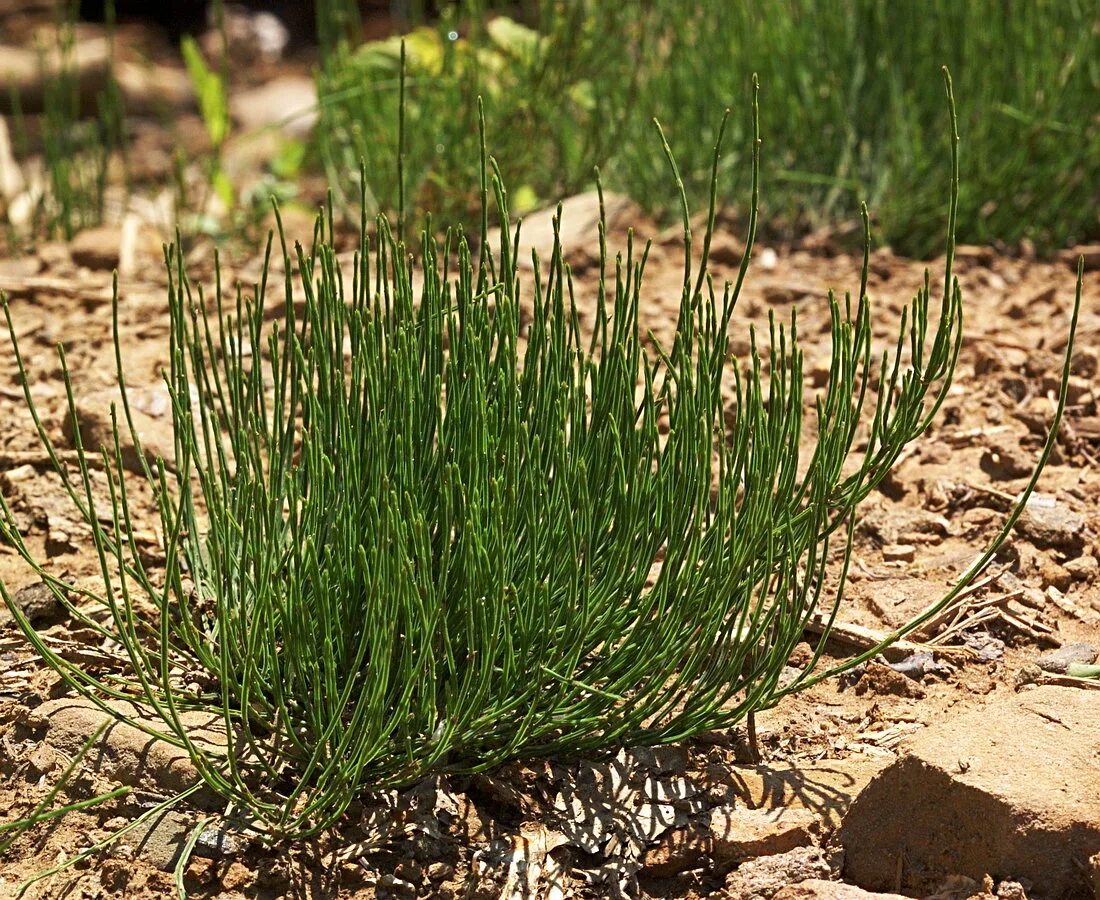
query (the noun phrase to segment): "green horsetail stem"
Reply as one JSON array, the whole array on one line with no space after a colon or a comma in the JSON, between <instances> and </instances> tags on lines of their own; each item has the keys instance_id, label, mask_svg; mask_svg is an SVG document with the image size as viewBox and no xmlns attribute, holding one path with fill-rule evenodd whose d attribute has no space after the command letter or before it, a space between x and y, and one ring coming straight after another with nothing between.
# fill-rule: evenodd
<instances>
[{"instance_id":1,"label":"green horsetail stem","mask_svg":"<svg viewBox=\"0 0 1100 900\"><path fill-rule=\"evenodd\" d=\"M74 427L79 474L69 476L35 408L7 302L4 306L31 416L67 492L89 526L104 578L102 593L78 592L34 559L3 497L0 530L79 621L121 646L127 670L105 674L61 657L39 636L1 583L0 591L27 638L72 687L118 717L189 752L204 785L270 838L303 837L335 824L358 795L436 773L481 771L512 759L674 741L734 723L832 672L818 668L825 640L793 685L780 677L811 616L823 614L831 627L842 597L858 504L881 483L905 446L926 430L947 395L962 343L962 296L953 268L959 137L951 131L951 182L943 295L933 304L929 276L901 317L896 346L879 357L872 347L868 225L859 293L830 298L832 358L828 387L814 400L817 440L804 470L799 465L806 402L797 325L769 321L766 350L753 334L748 359L731 359L728 329L749 268L758 219L760 136L754 96L751 195L745 251L735 280L717 288L706 263L716 216L718 141L701 263L693 261L690 217L684 201L685 262L675 341L654 351L640 321L648 245L611 257L600 223L599 276L591 334L582 334L572 278L556 231L552 256L519 275L520 228L510 231L507 193L482 143L479 239L424 228L414 249L382 218L363 222L358 250L349 268L336 255L331 210L319 218L311 244L289 246L281 225L268 242L261 281L226 304L216 256L213 298L188 278L179 243L165 250L171 322L167 382L175 431L173 459L146 462L126 395L115 289L115 361L123 398L110 447L86 448ZM139 552L121 445L132 440L159 513L165 561L153 571ZM1004 541L1037 479L1039 469L1005 528L944 601L890 638L905 634L956 596ZM223 747L199 740L182 718L193 709L217 713L225 728ZM1081 275L1058 407L1039 467L1046 463L1065 402ZM272 317L272 256L284 270L285 319ZM824 597L825 569L836 548L842 558L840 586ZM90 478L93 452L106 473L106 499ZM59 348L71 416L77 413L69 371ZM491 208L501 224L499 246L489 244ZM856 427L871 424L853 467ZM141 714L127 717L110 700L135 702Z\"/></svg>"}]
</instances>

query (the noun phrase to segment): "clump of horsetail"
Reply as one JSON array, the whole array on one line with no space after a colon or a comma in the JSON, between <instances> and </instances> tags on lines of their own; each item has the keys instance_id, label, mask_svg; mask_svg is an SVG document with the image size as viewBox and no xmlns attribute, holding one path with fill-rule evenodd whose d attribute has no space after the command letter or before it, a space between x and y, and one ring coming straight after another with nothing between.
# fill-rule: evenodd
<instances>
[{"instance_id":1,"label":"clump of horsetail","mask_svg":"<svg viewBox=\"0 0 1100 900\"><path fill-rule=\"evenodd\" d=\"M156 500L165 559L152 569L139 552L121 434L141 448L127 401L116 411L113 445L85 448L75 427L79 473L67 474L26 391L38 430L92 536L103 574L103 590L73 604L67 586L34 559L5 500L0 529L80 621L109 637L125 662L118 672L92 671L55 653L2 591L26 636L72 687L138 727L188 751L202 780L255 828L272 839L308 836L337 823L355 797L436 773L481 771L516 758L674 741L733 724L823 676L820 649L793 682L780 680L792 650L815 614L831 626L840 603L857 507L882 481L905 446L926 429L946 397L961 347L962 295L952 271L958 179L955 129L943 294L934 302L928 276L900 320L896 345L880 357L873 347L866 256L856 295L830 296L832 360L828 385L814 402L817 442L800 466L806 400L796 320L769 323L766 345L754 335L747 359L732 358L728 335L753 252L759 193L759 127L754 128L746 247L735 280L717 286L706 263L715 225L719 139L701 261L693 262L691 221L684 201L685 264L674 342L656 346L641 328L648 245L612 256L601 225L595 313L584 329L560 241L529 277L519 274L520 230L510 231L507 192L483 149L481 167L482 224L477 239L425 227L414 249L380 216L371 228L365 213L354 259L337 256L331 211L319 218L309 247L269 237L262 279L226 301L217 265L213 298L189 279L179 245L166 250L171 321L167 382L175 429L174 459L142 462L144 479ZM224 744L197 739L183 715L197 708L221 715ZM825 593L826 565L840 556L841 588ZM97 453L107 490L94 490L90 473ZM494 207L501 239L491 247L489 221ZM981 558L961 577L960 588L985 564ZM60 350L71 415L73 387ZM125 397L124 364L117 349L117 375ZM135 702L137 716L112 701ZM279 291L272 260L285 272Z\"/></svg>"}]
</instances>

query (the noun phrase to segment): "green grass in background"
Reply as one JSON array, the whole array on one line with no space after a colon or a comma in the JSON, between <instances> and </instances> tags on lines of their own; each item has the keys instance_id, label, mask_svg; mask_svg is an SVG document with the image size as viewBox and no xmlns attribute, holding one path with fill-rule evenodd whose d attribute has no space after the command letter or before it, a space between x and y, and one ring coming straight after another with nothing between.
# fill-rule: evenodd
<instances>
[{"instance_id":1,"label":"green grass in background","mask_svg":"<svg viewBox=\"0 0 1100 900\"><path fill-rule=\"evenodd\" d=\"M344 45L323 52L318 78L323 107L317 142L331 183L357 199L359 160L366 161L368 203L376 210L397 210L401 42L405 40L407 107L404 166L408 198L413 209L428 209L447 222L468 220L479 211L477 101L480 96L500 145L497 157L504 178L512 187L512 209L518 213L592 185L594 168L612 156L628 117L637 76L632 52L612 37L637 33L631 10L613 6L596 18L586 2L546 4L529 27L508 17L489 14L474 2L447 9L433 24L349 51ZM336 28L326 24L318 32L330 35ZM658 163L668 181L664 160Z\"/></svg>"},{"instance_id":2,"label":"green grass in background","mask_svg":"<svg viewBox=\"0 0 1100 900\"><path fill-rule=\"evenodd\" d=\"M776 0L765 5L731 0L624 0L525 0L521 3L457 0L429 16L426 2L393 4L408 30L404 173L410 222L430 208L439 223L474 222L478 214L476 97L483 98L504 178L512 187L512 210L519 214L592 186L597 165L606 183L660 216L674 212L678 201L666 178L662 153L650 138L652 117L663 122L695 207L706 200L709 149L724 109L747 103L753 73L759 73L764 101L764 183L769 189L768 229L788 235L857 218L861 199L876 210L875 237L910 255L925 256L937 250L942 183L936 165L949 129L937 69L948 64L957 82L964 176L957 234L966 243L1031 241L1042 252L1100 238L1100 0L848 0ZM399 206L397 169L400 37L354 47L350 38L361 30L356 0L322 0L318 4L320 123L309 159L323 167L346 211L356 206L360 160L366 160L371 211L395 211ZM56 35L62 66L47 83L40 149L49 176L30 230L67 237L102 218L109 159L126 150L121 95L112 77L98 99L98 115L82 118L78 85L66 61L72 53L74 7L63 4ZM733 152L721 161L729 198L747 188L747 160ZM215 187L228 207L247 202L222 176ZM13 120L16 143L25 150L26 134L19 114ZM730 146L749 146L744 128L734 125ZM229 230L239 229L240 210L229 209ZM214 158L207 167L212 186L220 170Z\"/></svg>"},{"instance_id":3,"label":"green grass in background","mask_svg":"<svg viewBox=\"0 0 1100 900\"><path fill-rule=\"evenodd\" d=\"M937 71L948 64L958 83L964 171L959 216L960 241L1015 243L1026 237L1044 251L1100 236L1100 3L1095 0L988 0L904 2L893 0L785 0L764 5L724 0L626 2L562 0L512 10L539 34L488 13L482 4L460 3L409 36L410 133L407 162L411 202L448 216L476 207L476 196L466 194L476 132L474 96L483 94L509 182L520 189L520 206L549 202L592 182L592 165L604 165L609 186L627 193L652 212L675 209L660 150L648 137L652 116L663 121L695 204L705 201L709 151L722 110L745 103L753 73L759 73L764 97L764 179L769 191L769 219L794 232L857 216L861 199L877 210L876 235L900 251L920 256L935 252L941 231L942 181L936 174L949 127ZM371 191L381 208L394 208L398 45L393 39L348 53L328 52L320 81L326 112L319 143L332 175L357 171L354 160L367 158ZM732 154L723 161L732 195L747 185L746 161ZM732 146L746 146L745 134L734 132Z\"/></svg>"},{"instance_id":4,"label":"green grass in background","mask_svg":"<svg viewBox=\"0 0 1100 900\"><path fill-rule=\"evenodd\" d=\"M897 249L920 257L935 251L941 238L942 181L937 175L949 124L937 75L940 65L948 65L957 85L963 168L958 227L961 242L1031 240L1043 250L1100 236L1100 4L1093 0L927 0L915 2L892 0L797 0L764 4L714 1L697 4L689 17L679 0L654 0L649 6L650 45L662 50L643 72L641 109L630 125L640 135L646 117L655 115L670 125L671 141L695 197L704 193L707 137L722 107L743 102L753 72L761 79L765 174L773 214L809 228L857 215L859 201L866 198L878 216L876 232ZM671 203L658 189L659 156L632 132L615 155L612 180L649 205ZM741 180L745 168L729 160Z\"/></svg>"}]
</instances>

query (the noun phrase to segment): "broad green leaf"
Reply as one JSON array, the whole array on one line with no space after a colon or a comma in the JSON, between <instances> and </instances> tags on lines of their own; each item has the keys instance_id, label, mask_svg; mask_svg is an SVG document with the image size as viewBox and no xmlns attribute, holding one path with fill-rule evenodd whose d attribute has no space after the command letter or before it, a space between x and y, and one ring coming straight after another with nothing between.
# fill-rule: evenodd
<instances>
[{"instance_id":1,"label":"broad green leaf","mask_svg":"<svg viewBox=\"0 0 1100 900\"><path fill-rule=\"evenodd\" d=\"M229 134L229 114L225 86L220 76L209 68L196 41L189 35L182 38L181 49L187 70L198 101L201 115L211 143L219 148Z\"/></svg>"}]
</instances>

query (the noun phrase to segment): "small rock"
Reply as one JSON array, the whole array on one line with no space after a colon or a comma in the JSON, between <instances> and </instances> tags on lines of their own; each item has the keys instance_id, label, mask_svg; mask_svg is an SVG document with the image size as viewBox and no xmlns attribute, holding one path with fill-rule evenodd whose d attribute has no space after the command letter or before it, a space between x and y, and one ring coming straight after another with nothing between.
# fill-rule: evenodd
<instances>
[{"instance_id":1,"label":"small rock","mask_svg":"<svg viewBox=\"0 0 1100 900\"><path fill-rule=\"evenodd\" d=\"M936 661L933 653L926 651L919 651L895 662L885 662L891 669L915 681L921 681L926 674L948 676L953 670L949 665Z\"/></svg>"},{"instance_id":2,"label":"small rock","mask_svg":"<svg viewBox=\"0 0 1100 900\"><path fill-rule=\"evenodd\" d=\"M1037 662L1039 668L1047 672L1058 674L1065 674L1071 664L1092 665L1100 654L1096 647L1087 643L1074 643L1065 645L1058 649L1042 655Z\"/></svg>"},{"instance_id":3,"label":"small rock","mask_svg":"<svg viewBox=\"0 0 1100 900\"><path fill-rule=\"evenodd\" d=\"M1059 257L1073 269L1077 268L1079 258L1084 256L1084 267L1086 271L1100 269L1100 244L1093 244L1089 245L1079 245L1060 252Z\"/></svg>"},{"instance_id":4,"label":"small rock","mask_svg":"<svg viewBox=\"0 0 1100 900\"><path fill-rule=\"evenodd\" d=\"M710 833L713 840L713 858L720 865L757 857L783 853L810 843L812 830L817 826L817 817L810 810L794 808L748 809L737 807L719 807L710 812Z\"/></svg>"},{"instance_id":5,"label":"small rock","mask_svg":"<svg viewBox=\"0 0 1100 900\"><path fill-rule=\"evenodd\" d=\"M67 619L67 610L48 585L43 582L38 582L18 590L12 597L12 601L29 620L32 626L38 627L56 624ZM0 605L0 625L14 623L14 618L6 605Z\"/></svg>"},{"instance_id":6,"label":"small rock","mask_svg":"<svg viewBox=\"0 0 1100 900\"><path fill-rule=\"evenodd\" d=\"M1038 559L1035 571L1044 587L1052 586L1062 592L1067 591L1074 581L1071 572L1045 554L1041 554Z\"/></svg>"},{"instance_id":7,"label":"small rock","mask_svg":"<svg viewBox=\"0 0 1100 900\"><path fill-rule=\"evenodd\" d=\"M393 893L405 896L416 896L417 892L416 885L397 876L392 874L383 875L379 881L379 885L384 888Z\"/></svg>"},{"instance_id":8,"label":"small rock","mask_svg":"<svg viewBox=\"0 0 1100 900\"><path fill-rule=\"evenodd\" d=\"M907 900L901 894L870 892L844 883L817 879L810 879L783 888L774 895L772 900Z\"/></svg>"},{"instance_id":9,"label":"small rock","mask_svg":"<svg viewBox=\"0 0 1100 900\"><path fill-rule=\"evenodd\" d=\"M944 516L926 510L907 507L896 504L888 504L869 510L861 519L858 526L860 531L885 545L914 545L938 543L950 533L951 525Z\"/></svg>"},{"instance_id":10,"label":"small rock","mask_svg":"<svg viewBox=\"0 0 1100 900\"><path fill-rule=\"evenodd\" d=\"M758 261L760 267L765 270L774 270L778 264L778 255L775 250L769 247L764 247L759 250Z\"/></svg>"},{"instance_id":11,"label":"small rock","mask_svg":"<svg viewBox=\"0 0 1100 900\"><path fill-rule=\"evenodd\" d=\"M70 254L76 264L95 270L110 270L118 267L122 240L121 229L117 226L105 225L83 230L76 235L70 244Z\"/></svg>"},{"instance_id":12,"label":"small rock","mask_svg":"<svg viewBox=\"0 0 1100 900\"><path fill-rule=\"evenodd\" d=\"M1050 506L1033 505L1029 503L1017 523L1017 529L1038 547L1056 548L1072 555L1078 555L1083 548L1085 540L1084 532L1085 520L1081 514L1071 511L1061 504Z\"/></svg>"},{"instance_id":13,"label":"small rock","mask_svg":"<svg viewBox=\"0 0 1100 900\"><path fill-rule=\"evenodd\" d=\"M1086 379L1095 377L1100 371L1100 353L1091 348L1083 348L1079 351L1075 349L1071 367L1072 374Z\"/></svg>"},{"instance_id":14,"label":"small rock","mask_svg":"<svg viewBox=\"0 0 1100 900\"><path fill-rule=\"evenodd\" d=\"M317 93L314 79L305 75L282 75L259 86L235 94L230 100L230 109L234 119L246 129L257 129L269 126L277 126L288 136L301 139L308 137L317 119Z\"/></svg>"},{"instance_id":15,"label":"small rock","mask_svg":"<svg viewBox=\"0 0 1100 900\"><path fill-rule=\"evenodd\" d=\"M138 826L120 840L120 844L130 847L143 859L162 870L171 871L178 860L183 847L197 823L194 816L169 809ZM207 827L200 834L194 848L194 854L211 859L224 859L238 855L240 851L240 838L221 827Z\"/></svg>"},{"instance_id":16,"label":"small rock","mask_svg":"<svg viewBox=\"0 0 1100 900\"><path fill-rule=\"evenodd\" d=\"M69 515L58 515L48 512L47 533L45 545L47 556L51 558L65 554L78 552L81 548L91 546L92 534L90 527L83 521Z\"/></svg>"},{"instance_id":17,"label":"small rock","mask_svg":"<svg viewBox=\"0 0 1100 900\"><path fill-rule=\"evenodd\" d=\"M995 256L992 248L984 245L957 245L955 249L955 262L971 266L987 266L993 263Z\"/></svg>"},{"instance_id":18,"label":"small rock","mask_svg":"<svg viewBox=\"0 0 1100 900\"><path fill-rule=\"evenodd\" d=\"M779 854L810 843L812 830L817 827L818 817L809 810L794 806L757 809L726 805L710 810L709 826L698 823L665 834L657 845L648 850L643 859L643 866L649 874L658 877L668 877L702 864L709 856L717 868L723 871L746 859Z\"/></svg>"},{"instance_id":19,"label":"small rock","mask_svg":"<svg viewBox=\"0 0 1100 900\"><path fill-rule=\"evenodd\" d=\"M257 873L252 869L238 860L232 860L228 866L223 868L223 873L219 880L221 889L226 893L219 894L220 900L229 900L240 897L241 893L232 892L243 892L257 881ZM196 853L205 856L206 852L201 854L196 847Z\"/></svg>"},{"instance_id":20,"label":"small rock","mask_svg":"<svg viewBox=\"0 0 1100 900\"><path fill-rule=\"evenodd\" d=\"M451 876L454 872L454 866L441 862L434 862L429 864L426 870L426 874L429 880L434 881L441 881Z\"/></svg>"},{"instance_id":21,"label":"small rock","mask_svg":"<svg viewBox=\"0 0 1100 900\"><path fill-rule=\"evenodd\" d=\"M1003 658L1005 649L1005 642L984 631L964 632L960 635L961 641L964 645L978 652L978 660L982 662L993 662Z\"/></svg>"},{"instance_id":22,"label":"small rock","mask_svg":"<svg viewBox=\"0 0 1100 900\"><path fill-rule=\"evenodd\" d=\"M739 266L744 252L744 245L734 236L728 232L718 231L712 237L709 254L709 262L724 267L732 267Z\"/></svg>"},{"instance_id":23,"label":"small rock","mask_svg":"<svg viewBox=\"0 0 1100 900\"><path fill-rule=\"evenodd\" d=\"M828 878L835 874L838 862L819 847L800 847L786 853L745 862L726 878L725 895L736 900L771 900L777 892L792 884L816 878Z\"/></svg>"},{"instance_id":24,"label":"small rock","mask_svg":"<svg viewBox=\"0 0 1100 900\"><path fill-rule=\"evenodd\" d=\"M1009 480L1029 476L1033 468L1033 459L1018 446L984 450L979 463L981 470L985 472L994 480Z\"/></svg>"},{"instance_id":25,"label":"small rock","mask_svg":"<svg viewBox=\"0 0 1100 900\"><path fill-rule=\"evenodd\" d=\"M688 770L689 756L686 748L680 745L659 745L661 746L631 748L628 752L628 758L637 765L650 770L658 774L669 774L682 775Z\"/></svg>"},{"instance_id":26,"label":"small rock","mask_svg":"<svg viewBox=\"0 0 1100 900\"><path fill-rule=\"evenodd\" d=\"M796 284L767 285L763 290L763 294L766 301L773 304L794 304L811 293L804 285Z\"/></svg>"},{"instance_id":27,"label":"small rock","mask_svg":"<svg viewBox=\"0 0 1100 900\"><path fill-rule=\"evenodd\" d=\"M58 752L49 747L39 744L26 758L32 772L40 776L48 774L59 766L59 757Z\"/></svg>"},{"instance_id":28,"label":"small rock","mask_svg":"<svg viewBox=\"0 0 1100 900\"><path fill-rule=\"evenodd\" d=\"M788 665L796 668L801 669L808 665L813 658L814 654L814 650L809 643L805 641L800 641L794 648L788 658Z\"/></svg>"},{"instance_id":29,"label":"small rock","mask_svg":"<svg viewBox=\"0 0 1100 900\"><path fill-rule=\"evenodd\" d=\"M0 259L0 280L5 279L21 280L37 274L42 270L42 262L38 256L27 254L11 259Z\"/></svg>"},{"instance_id":30,"label":"small rock","mask_svg":"<svg viewBox=\"0 0 1100 900\"><path fill-rule=\"evenodd\" d=\"M895 544L882 547L882 555L885 562L911 562L915 560L916 550L914 546L906 544Z\"/></svg>"},{"instance_id":31,"label":"small rock","mask_svg":"<svg viewBox=\"0 0 1100 900\"><path fill-rule=\"evenodd\" d=\"M1025 887L1020 883L1016 881L1007 880L1001 882L997 887L996 894L997 900L1029 900Z\"/></svg>"},{"instance_id":32,"label":"small rock","mask_svg":"<svg viewBox=\"0 0 1100 900\"><path fill-rule=\"evenodd\" d=\"M1063 568L1076 580L1090 582L1094 581L1100 573L1100 562L1092 555L1086 554L1064 563Z\"/></svg>"},{"instance_id":33,"label":"small rock","mask_svg":"<svg viewBox=\"0 0 1100 900\"><path fill-rule=\"evenodd\" d=\"M704 863L713 851L713 837L703 825L694 824L686 828L668 832L662 836L658 844L647 849L642 861L642 866L648 875L660 878L671 877Z\"/></svg>"},{"instance_id":34,"label":"small rock","mask_svg":"<svg viewBox=\"0 0 1100 900\"><path fill-rule=\"evenodd\" d=\"M593 190L565 199L561 205L560 240L561 252L566 262L574 263L579 255L590 253L592 247L598 247L598 228L600 220L600 206L598 193ZM520 268L532 270L532 251L536 252L543 266L549 263L554 245L554 219L557 214L557 207L551 207L536 212L524 218L520 226L520 250L517 263ZM640 208L625 195L604 192L604 209L609 229L621 222L637 222L642 216ZM500 230L494 227L487 237L490 246L497 247L500 242Z\"/></svg>"},{"instance_id":35,"label":"small rock","mask_svg":"<svg viewBox=\"0 0 1100 900\"><path fill-rule=\"evenodd\" d=\"M1017 691L1024 689L1029 686L1037 683L1042 676L1042 671L1035 663L1026 663L1016 671L1013 680L1014 686Z\"/></svg>"}]
</instances>

